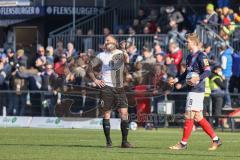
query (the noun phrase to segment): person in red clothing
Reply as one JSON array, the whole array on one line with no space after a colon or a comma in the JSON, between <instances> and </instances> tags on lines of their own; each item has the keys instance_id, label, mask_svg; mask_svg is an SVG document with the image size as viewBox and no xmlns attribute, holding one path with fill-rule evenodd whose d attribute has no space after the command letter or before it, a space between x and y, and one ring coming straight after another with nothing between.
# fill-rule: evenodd
<instances>
[{"instance_id":1,"label":"person in red clothing","mask_svg":"<svg viewBox=\"0 0 240 160\"><path fill-rule=\"evenodd\" d=\"M171 52L166 55L174 60L174 64L175 64L179 73L180 69L180 65L182 61L183 55L183 54L177 43L173 41L174 42L170 42L169 45L169 52Z\"/></svg>"},{"instance_id":2,"label":"person in red clothing","mask_svg":"<svg viewBox=\"0 0 240 160\"><path fill-rule=\"evenodd\" d=\"M64 53L63 53L60 58L60 61L56 63L55 63L54 67L54 71L58 74L59 77L61 77L65 75L65 71L67 64L67 55Z\"/></svg>"}]
</instances>

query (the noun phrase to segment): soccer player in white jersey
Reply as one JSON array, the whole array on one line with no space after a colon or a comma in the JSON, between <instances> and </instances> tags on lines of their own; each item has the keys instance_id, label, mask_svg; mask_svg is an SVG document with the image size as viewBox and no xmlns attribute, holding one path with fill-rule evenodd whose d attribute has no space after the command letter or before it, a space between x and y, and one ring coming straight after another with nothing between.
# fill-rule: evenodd
<instances>
[{"instance_id":1,"label":"soccer player in white jersey","mask_svg":"<svg viewBox=\"0 0 240 160\"><path fill-rule=\"evenodd\" d=\"M112 147L112 142L110 136L110 120L111 110L117 108L120 115L121 119L122 144L121 145L122 148L130 148L134 147L127 141L129 127L128 120L128 104L126 96L124 90L123 86L124 66L125 62L128 61L128 57L127 53L126 53L121 50L117 49L117 41L111 34L105 38L104 48L105 48L104 52L99 53L90 63L87 71L90 77L99 88L101 88L100 97L103 103L103 108L102 106L103 114L103 128L106 139L106 147ZM100 77L96 77L93 71L93 66L100 65L101 66Z\"/></svg>"},{"instance_id":2,"label":"soccer player in white jersey","mask_svg":"<svg viewBox=\"0 0 240 160\"><path fill-rule=\"evenodd\" d=\"M174 80L168 81L172 86L174 83L177 88L181 88L185 84L188 91L185 115L185 120L182 141L173 146L169 147L170 149L175 150L187 149L187 142L190 136L195 121L201 126L206 133L210 136L212 140L212 144L209 150L215 150L222 144L220 140L209 123L203 116L203 102L204 98L205 86L204 79L210 75L210 68L208 58L204 53L200 51L200 41L196 33L192 33L187 35L187 44L188 48L192 53L187 56L186 61L187 69L185 73L180 78L178 82ZM192 75L200 75L198 76L191 76ZM186 76L190 75L190 77ZM187 84L186 82L187 77Z\"/></svg>"}]
</instances>

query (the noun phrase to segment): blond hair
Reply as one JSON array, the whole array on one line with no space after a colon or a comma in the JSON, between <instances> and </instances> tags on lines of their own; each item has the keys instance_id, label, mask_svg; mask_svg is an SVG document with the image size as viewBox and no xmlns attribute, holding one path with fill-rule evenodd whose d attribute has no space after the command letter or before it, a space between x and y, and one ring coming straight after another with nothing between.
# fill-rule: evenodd
<instances>
[{"instance_id":1,"label":"blond hair","mask_svg":"<svg viewBox=\"0 0 240 160\"><path fill-rule=\"evenodd\" d=\"M201 47L202 44L197 33L190 33L186 35L186 39L188 39L195 43L197 46Z\"/></svg>"}]
</instances>

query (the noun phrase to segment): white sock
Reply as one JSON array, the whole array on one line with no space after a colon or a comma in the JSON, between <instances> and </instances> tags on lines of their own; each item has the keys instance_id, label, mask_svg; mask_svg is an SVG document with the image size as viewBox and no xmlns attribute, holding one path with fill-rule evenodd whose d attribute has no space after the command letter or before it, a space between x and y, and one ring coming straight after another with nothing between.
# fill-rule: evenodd
<instances>
[{"instance_id":1,"label":"white sock","mask_svg":"<svg viewBox=\"0 0 240 160\"><path fill-rule=\"evenodd\" d=\"M216 135L213 139L213 141L215 141L219 139Z\"/></svg>"},{"instance_id":2,"label":"white sock","mask_svg":"<svg viewBox=\"0 0 240 160\"><path fill-rule=\"evenodd\" d=\"M187 145L187 142L183 141L180 142L182 143L180 144Z\"/></svg>"}]
</instances>

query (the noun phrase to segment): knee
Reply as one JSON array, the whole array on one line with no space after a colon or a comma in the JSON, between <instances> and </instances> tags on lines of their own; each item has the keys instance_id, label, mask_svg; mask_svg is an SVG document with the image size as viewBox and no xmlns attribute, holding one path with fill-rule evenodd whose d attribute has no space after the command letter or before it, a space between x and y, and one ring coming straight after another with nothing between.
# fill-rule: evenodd
<instances>
[{"instance_id":1,"label":"knee","mask_svg":"<svg viewBox=\"0 0 240 160\"><path fill-rule=\"evenodd\" d=\"M201 121L203 117L203 116L202 112L196 112L195 117L194 115L194 120L197 122Z\"/></svg>"},{"instance_id":2,"label":"knee","mask_svg":"<svg viewBox=\"0 0 240 160\"><path fill-rule=\"evenodd\" d=\"M124 109L120 109L120 113L119 111L121 119L124 120L128 120L128 111Z\"/></svg>"},{"instance_id":3,"label":"knee","mask_svg":"<svg viewBox=\"0 0 240 160\"><path fill-rule=\"evenodd\" d=\"M105 119L110 119L111 115L111 112L107 111L108 112L104 112L103 117Z\"/></svg>"}]
</instances>

